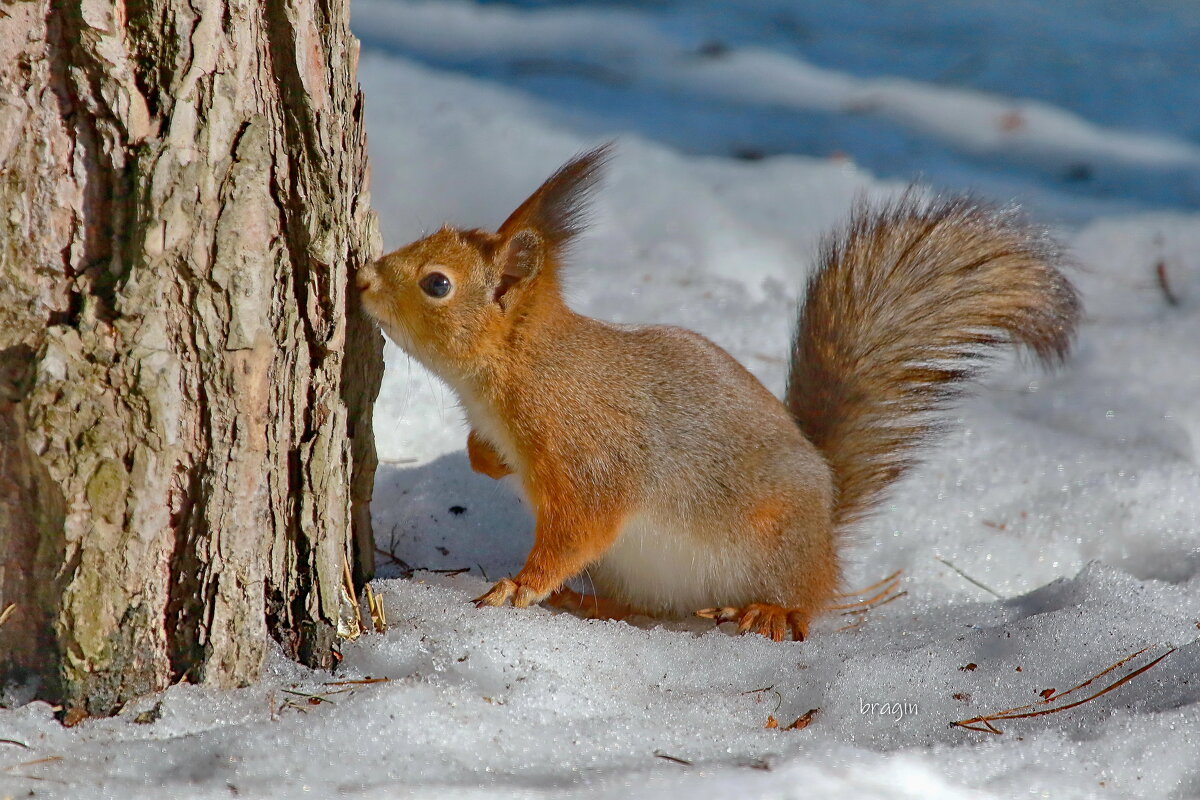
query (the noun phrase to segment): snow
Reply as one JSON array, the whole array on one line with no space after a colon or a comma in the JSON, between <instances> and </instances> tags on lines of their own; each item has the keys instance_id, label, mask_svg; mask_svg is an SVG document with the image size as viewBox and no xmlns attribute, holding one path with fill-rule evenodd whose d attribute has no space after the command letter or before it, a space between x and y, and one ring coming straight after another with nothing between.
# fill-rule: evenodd
<instances>
[{"instance_id":1,"label":"snow","mask_svg":"<svg viewBox=\"0 0 1200 800\"><path fill-rule=\"evenodd\" d=\"M696 52L697 43L646 26L642 13L572 8L531 13L499 6L485 7L459 2L420 2L397 4L388 0L360 0L355 12L367 41L386 40L427 57L456 61L488 59L498 61L572 59L594 65L618 64L622 81L717 99L800 110L813 109L850 111L879 116L969 149L986 151L1008 148L1023 156L1114 159L1145 167L1200 165L1200 146L1175 137L1119 131L1099 127L1070 112L1042 102L996 97L969 90L929 85L894 77L864 79L816 66L788 54L751 46L725 52ZM1023 124L1013 130L996 124L998 117L1017 108L1024 113Z\"/></svg>"},{"instance_id":2,"label":"snow","mask_svg":"<svg viewBox=\"0 0 1200 800\"><path fill-rule=\"evenodd\" d=\"M872 46L911 34L913 19L853 3L803 13L808 38L789 43L755 22L792 5L764 0L722 16L711 2L556 6L354 0L373 169L371 193L389 248L444 222L491 227L568 156L615 135L619 147L590 232L575 253L567 291L576 309L608 320L683 324L713 338L779 393L794 303L821 234L842 219L856 196L888 197L921 175L935 187L1023 201L1068 242L1088 313L1074 358L1053 375L1009 359L957 411L953 430L851 540L849 584L862 587L899 568L907 595L865 617L825 616L803 644L733 636L698 619L662 625L586 621L541 609L480 609L467 603L493 579L519 569L532 538L529 514L507 487L468 470L462 416L451 393L391 345L376 421L381 460L374 507L378 546L422 570L407 578L385 557L374 585L386 604L391 629L347 644L336 675L305 670L272 651L263 680L233 692L181 685L132 705L117 717L63 729L43 702L0 711L0 741L0 797L583 797L1186 797L1200 795L1200 341L1200 117L1187 117L1171 69L1130 56L1138 42L1181 70L1195 65L1174 44L1196 28L1171 1L1154 3L1159 20L1121 21L1109 5L958 2L928 20L935 53L953 33L981 52L983 77L951 83L930 77L929 52ZM1099 86L1129 78L1092 51L1108 47L1159 80L1138 97L1076 98L1078 71L1048 71L996 49L1033 13L1041 23L1031 40L1062 32L1063 60L1081 59ZM1060 713L998 723L1003 736L951 728L950 722L1037 701L1042 690L1065 691L1142 647L1148 651L1074 696L1096 690L1174 647L1159 665L1094 701ZM694 55L719 32L730 50L717 58ZM1086 162L1090 179L1064 179L1064 168ZM784 730L809 709L820 709L806 729ZM1012 110L1021 112L1016 136L1002 133ZM372 676L386 683L328 685Z\"/></svg>"}]
</instances>

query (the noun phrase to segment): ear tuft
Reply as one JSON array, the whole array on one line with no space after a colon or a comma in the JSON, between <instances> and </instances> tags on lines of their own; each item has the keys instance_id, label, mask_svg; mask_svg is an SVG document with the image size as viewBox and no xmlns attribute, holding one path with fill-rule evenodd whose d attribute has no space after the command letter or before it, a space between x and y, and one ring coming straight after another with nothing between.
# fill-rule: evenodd
<instances>
[{"instance_id":1,"label":"ear tuft","mask_svg":"<svg viewBox=\"0 0 1200 800\"><path fill-rule=\"evenodd\" d=\"M500 227L498 233L503 237L508 237L523 229L534 230L546 245L557 251L586 228L589 201L603 174L604 169L612 153L613 143L608 142L567 162L539 187Z\"/></svg>"}]
</instances>

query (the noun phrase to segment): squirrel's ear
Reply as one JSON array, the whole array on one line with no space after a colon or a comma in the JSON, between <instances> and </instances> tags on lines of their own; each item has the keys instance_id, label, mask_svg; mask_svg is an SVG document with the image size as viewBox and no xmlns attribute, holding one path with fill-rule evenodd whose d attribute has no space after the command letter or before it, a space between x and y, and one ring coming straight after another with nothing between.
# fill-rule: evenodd
<instances>
[{"instance_id":1,"label":"squirrel's ear","mask_svg":"<svg viewBox=\"0 0 1200 800\"><path fill-rule=\"evenodd\" d=\"M613 149L610 142L574 158L561 167L512 213L498 230L500 237L512 241L523 231L532 231L547 254L555 253L583 230L587 222L588 202L602 175L603 170Z\"/></svg>"},{"instance_id":2,"label":"squirrel's ear","mask_svg":"<svg viewBox=\"0 0 1200 800\"><path fill-rule=\"evenodd\" d=\"M500 279L494 294L494 301L504 306L506 295L515 285L532 277L541 269L544 258L544 244L538 234L532 230L522 229L503 241L498 250L497 262L501 268Z\"/></svg>"}]
</instances>

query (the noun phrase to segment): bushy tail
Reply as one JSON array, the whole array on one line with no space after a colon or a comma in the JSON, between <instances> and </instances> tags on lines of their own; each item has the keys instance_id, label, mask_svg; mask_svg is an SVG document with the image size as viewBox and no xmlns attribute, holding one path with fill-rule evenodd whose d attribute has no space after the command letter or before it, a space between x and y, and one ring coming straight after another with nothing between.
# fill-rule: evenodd
<instances>
[{"instance_id":1,"label":"bushy tail","mask_svg":"<svg viewBox=\"0 0 1200 800\"><path fill-rule=\"evenodd\" d=\"M1068 351L1081 310L1076 291L1059 269L1060 249L1042 230L1024 224L1014 210L995 210L963 198L924 200L911 193L878 210L858 207L846 230L824 242L820 266L810 278L794 341L786 401L799 426L830 462L837 490L833 521L840 526L862 518L880 499L885 490L915 462L916 449L939 429L939 413L959 394L1001 344L1024 345L1046 363L1060 361Z\"/></svg>"}]
</instances>

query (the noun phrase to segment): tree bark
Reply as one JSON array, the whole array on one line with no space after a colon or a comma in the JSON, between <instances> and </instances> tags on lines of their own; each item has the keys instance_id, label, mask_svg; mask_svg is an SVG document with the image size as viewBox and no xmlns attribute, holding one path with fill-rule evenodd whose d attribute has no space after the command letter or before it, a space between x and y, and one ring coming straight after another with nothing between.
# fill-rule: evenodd
<instances>
[{"instance_id":1,"label":"tree bark","mask_svg":"<svg viewBox=\"0 0 1200 800\"><path fill-rule=\"evenodd\" d=\"M357 43L349 33L346 0L53 0L0 2L0 610L15 606L0 628L0 669L41 677L42 696L62 703L67 719L111 713L132 697L184 680L230 686L252 681L260 668L269 634L306 664L330 666L339 636L355 632L358 608L353 593L371 576L373 550L368 508L375 465L371 412L382 369L380 335L361 312L348 276L380 249L377 225L369 204L361 93L356 86ZM342 579L348 565L356 583L352 592Z\"/></svg>"}]
</instances>

